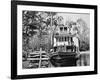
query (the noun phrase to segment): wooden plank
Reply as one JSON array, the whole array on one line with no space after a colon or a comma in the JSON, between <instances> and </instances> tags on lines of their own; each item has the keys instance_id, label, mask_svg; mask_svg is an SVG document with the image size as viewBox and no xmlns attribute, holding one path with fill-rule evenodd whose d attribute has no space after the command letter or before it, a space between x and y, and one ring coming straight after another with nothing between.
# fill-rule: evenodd
<instances>
[{"instance_id":1,"label":"wooden plank","mask_svg":"<svg viewBox=\"0 0 100 80\"><path fill-rule=\"evenodd\" d=\"M39 68L41 68L41 65L42 53L40 53L40 59L39 64Z\"/></svg>"},{"instance_id":2,"label":"wooden plank","mask_svg":"<svg viewBox=\"0 0 100 80\"><path fill-rule=\"evenodd\" d=\"M29 54L35 54L39 55L41 51L35 51L31 53Z\"/></svg>"},{"instance_id":3,"label":"wooden plank","mask_svg":"<svg viewBox=\"0 0 100 80\"><path fill-rule=\"evenodd\" d=\"M31 55L28 57L39 57L40 55ZM48 57L48 55L42 55L44 57Z\"/></svg>"},{"instance_id":4,"label":"wooden plank","mask_svg":"<svg viewBox=\"0 0 100 80\"><path fill-rule=\"evenodd\" d=\"M37 55L31 56L33 55L29 56L30 57L39 57L39 55Z\"/></svg>"},{"instance_id":5,"label":"wooden plank","mask_svg":"<svg viewBox=\"0 0 100 80\"><path fill-rule=\"evenodd\" d=\"M40 60L40 58L27 58L27 60ZM48 60L50 58L41 58L41 60Z\"/></svg>"}]
</instances>

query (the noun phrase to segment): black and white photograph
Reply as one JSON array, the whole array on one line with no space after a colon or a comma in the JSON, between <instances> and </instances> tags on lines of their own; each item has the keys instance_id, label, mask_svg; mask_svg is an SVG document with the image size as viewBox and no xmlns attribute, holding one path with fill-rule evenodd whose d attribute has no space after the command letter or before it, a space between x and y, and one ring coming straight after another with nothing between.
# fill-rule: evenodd
<instances>
[{"instance_id":1,"label":"black and white photograph","mask_svg":"<svg viewBox=\"0 0 100 80\"><path fill-rule=\"evenodd\" d=\"M54 75L54 77L58 76L65 76L75 75L96 74L97 67L97 63L96 59L97 55L97 44L96 40L97 36L95 30L96 32L97 24L96 26L97 18L96 13L97 7L92 5L84 5L66 4L56 3L30 2L18 1L14 3L12 3L12 15L13 13L12 22L12 47L12 76L14 79L16 74L18 79L19 78L26 78L30 77L30 78L47 77L53 77L52 75Z\"/></svg>"},{"instance_id":2,"label":"black and white photograph","mask_svg":"<svg viewBox=\"0 0 100 80\"><path fill-rule=\"evenodd\" d=\"M90 14L82 13L74 13L60 12L56 12L38 11L32 11L24 10L22 13L22 23L23 21L22 32L22 63L23 69L27 69L42 68L59 67L84 66L89 66L90 64Z\"/></svg>"}]
</instances>

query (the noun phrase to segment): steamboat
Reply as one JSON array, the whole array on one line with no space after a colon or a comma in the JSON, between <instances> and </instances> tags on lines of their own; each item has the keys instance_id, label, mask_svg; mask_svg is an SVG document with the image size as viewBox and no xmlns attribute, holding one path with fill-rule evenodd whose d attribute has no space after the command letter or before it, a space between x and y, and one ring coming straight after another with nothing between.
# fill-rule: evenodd
<instances>
[{"instance_id":1,"label":"steamboat","mask_svg":"<svg viewBox=\"0 0 100 80\"><path fill-rule=\"evenodd\" d=\"M53 66L57 67L62 66L60 67L72 66L76 66L76 63L78 59L79 51L79 41L77 37L76 36L76 35L71 34L69 31L67 26L60 26L59 25L58 30L54 36L53 39L54 43L53 44L52 54L50 58L50 60Z\"/></svg>"}]
</instances>

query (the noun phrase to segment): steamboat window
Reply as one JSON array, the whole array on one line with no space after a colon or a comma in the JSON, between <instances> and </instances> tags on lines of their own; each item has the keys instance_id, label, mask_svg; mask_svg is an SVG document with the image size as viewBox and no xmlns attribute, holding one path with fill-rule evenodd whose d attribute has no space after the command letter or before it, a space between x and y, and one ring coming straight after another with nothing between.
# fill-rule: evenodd
<instances>
[{"instance_id":1,"label":"steamboat window","mask_svg":"<svg viewBox=\"0 0 100 80\"><path fill-rule=\"evenodd\" d=\"M62 41L64 41L64 38L62 36Z\"/></svg>"},{"instance_id":2,"label":"steamboat window","mask_svg":"<svg viewBox=\"0 0 100 80\"><path fill-rule=\"evenodd\" d=\"M67 41L66 37L65 36L65 41Z\"/></svg>"},{"instance_id":3,"label":"steamboat window","mask_svg":"<svg viewBox=\"0 0 100 80\"><path fill-rule=\"evenodd\" d=\"M63 31L63 27L60 27L60 31Z\"/></svg>"},{"instance_id":4,"label":"steamboat window","mask_svg":"<svg viewBox=\"0 0 100 80\"><path fill-rule=\"evenodd\" d=\"M67 31L67 27L64 27L64 31Z\"/></svg>"},{"instance_id":5,"label":"steamboat window","mask_svg":"<svg viewBox=\"0 0 100 80\"><path fill-rule=\"evenodd\" d=\"M61 37L59 37L59 42L61 42Z\"/></svg>"}]
</instances>

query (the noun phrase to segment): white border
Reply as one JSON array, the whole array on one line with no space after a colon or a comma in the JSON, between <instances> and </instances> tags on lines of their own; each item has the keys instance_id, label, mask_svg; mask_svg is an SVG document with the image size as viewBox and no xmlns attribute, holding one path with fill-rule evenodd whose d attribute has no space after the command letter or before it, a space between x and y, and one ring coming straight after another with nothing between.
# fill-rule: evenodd
<instances>
[{"instance_id":1,"label":"white border","mask_svg":"<svg viewBox=\"0 0 100 80\"><path fill-rule=\"evenodd\" d=\"M18 30L17 35L17 75L21 75L34 74L41 74L50 73L54 73L69 72L74 72L89 71L94 71L94 35L93 37L94 33L94 16L93 18L94 14L94 10L90 9L83 9L69 8L65 8L51 7L35 6L30 6L18 5L17 8L18 12L17 10L17 32ZM32 69L22 69L22 11L24 10L39 11L47 11L62 12L68 12L83 13L89 13L90 15L90 66L72 67L69 67L65 68L67 67L57 68L48 68Z\"/></svg>"}]
</instances>

